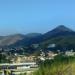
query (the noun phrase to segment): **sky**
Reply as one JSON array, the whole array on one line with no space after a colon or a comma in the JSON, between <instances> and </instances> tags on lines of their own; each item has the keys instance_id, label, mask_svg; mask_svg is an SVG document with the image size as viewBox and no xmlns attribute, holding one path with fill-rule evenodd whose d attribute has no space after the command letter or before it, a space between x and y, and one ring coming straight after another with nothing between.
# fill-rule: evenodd
<instances>
[{"instance_id":1,"label":"sky","mask_svg":"<svg viewBox=\"0 0 75 75\"><path fill-rule=\"evenodd\" d=\"M20 33L24 34L31 33L44 33L51 30L57 26L60 25L64 25L74 30L75 30L75 0L0 0L0 35L6 35Z\"/></svg>"}]
</instances>

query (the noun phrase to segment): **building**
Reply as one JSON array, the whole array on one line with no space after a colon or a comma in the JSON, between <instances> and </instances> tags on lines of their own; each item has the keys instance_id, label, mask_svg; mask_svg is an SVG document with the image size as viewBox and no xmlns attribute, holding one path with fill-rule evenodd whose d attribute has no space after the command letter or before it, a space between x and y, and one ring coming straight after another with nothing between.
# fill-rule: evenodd
<instances>
[{"instance_id":1,"label":"building","mask_svg":"<svg viewBox=\"0 0 75 75\"><path fill-rule=\"evenodd\" d=\"M75 54L75 52L71 51L66 51L65 54L67 56L74 56Z\"/></svg>"},{"instance_id":2,"label":"building","mask_svg":"<svg viewBox=\"0 0 75 75\"><path fill-rule=\"evenodd\" d=\"M20 55L13 57L11 60L12 63L21 63L30 62L34 62L35 60L35 56L29 56Z\"/></svg>"},{"instance_id":3,"label":"building","mask_svg":"<svg viewBox=\"0 0 75 75\"><path fill-rule=\"evenodd\" d=\"M55 53L51 51L50 51L46 54L48 54L48 58L51 59L55 59L53 58L59 54L57 54Z\"/></svg>"}]
</instances>

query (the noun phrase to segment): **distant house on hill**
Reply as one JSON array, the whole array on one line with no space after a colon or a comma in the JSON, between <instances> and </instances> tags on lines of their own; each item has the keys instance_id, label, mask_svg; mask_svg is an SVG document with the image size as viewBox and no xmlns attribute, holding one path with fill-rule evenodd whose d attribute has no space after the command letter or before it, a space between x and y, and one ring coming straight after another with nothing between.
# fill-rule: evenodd
<instances>
[{"instance_id":1,"label":"distant house on hill","mask_svg":"<svg viewBox=\"0 0 75 75\"><path fill-rule=\"evenodd\" d=\"M66 50L65 55L70 56L74 56L75 54L75 52L71 51L67 51Z\"/></svg>"},{"instance_id":2,"label":"distant house on hill","mask_svg":"<svg viewBox=\"0 0 75 75\"><path fill-rule=\"evenodd\" d=\"M49 51L48 54L49 59L53 59L56 55L57 57L57 54L51 51Z\"/></svg>"},{"instance_id":3,"label":"distant house on hill","mask_svg":"<svg viewBox=\"0 0 75 75\"><path fill-rule=\"evenodd\" d=\"M49 44L47 48L52 48L56 47L56 44Z\"/></svg>"}]
</instances>

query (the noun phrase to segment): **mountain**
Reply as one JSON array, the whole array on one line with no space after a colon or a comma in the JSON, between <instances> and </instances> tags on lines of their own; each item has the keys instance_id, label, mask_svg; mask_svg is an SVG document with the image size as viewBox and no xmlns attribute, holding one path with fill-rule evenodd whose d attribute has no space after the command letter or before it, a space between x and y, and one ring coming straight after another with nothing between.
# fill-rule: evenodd
<instances>
[{"instance_id":1,"label":"mountain","mask_svg":"<svg viewBox=\"0 0 75 75\"><path fill-rule=\"evenodd\" d=\"M52 30L44 34L43 38L44 36L44 40L45 39L51 38L59 36L66 36L71 35L75 35L75 32L72 30L68 28L63 25L59 25L59 26Z\"/></svg>"},{"instance_id":2,"label":"mountain","mask_svg":"<svg viewBox=\"0 0 75 75\"><path fill-rule=\"evenodd\" d=\"M51 44L55 44L56 46L54 50L57 49L64 49L62 48L66 49L65 48L71 49L74 48L75 50L75 31L71 30L70 28L66 27L63 25L59 25L59 26L50 31L48 31L48 32L43 34L37 33L30 33L25 35L19 34L12 35L6 36L0 36L0 47L21 47L28 46L28 47L33 44L40 44L41 49L42 48L46 48Z\"/></svg>"},{"instance_id":3,"label":"mountain","mask_svg":"<svg viewBox=\"0 0 75 75\"><path fill-rule=\"evenodd\" d=\"M9 46L10 47L21 47L19 46L23 47L21 46L27 46L31 45L35 43L39 43L41 40L42 34L40 33L28 33L30 34L26 34L23 40L18 41L15 43Z\"/></svg>"},{"instance_id":4,"label":"mountain","mask_svg":"<svg viewBox=\"0 0 75 75\"><path fill-rule=\"evenodd\" d=\"M75 31L71 30L70 28L66 27L63 25L59 25L59 26L50 31L46 32L48 33L40 34L38 33L34 34L36 33L32 33L25 35L28 37L26 37L22 40L19 41L12 45L11 46L11 47L14 46L12 47L17 46L15 47L20 46L26 46L34 44L40 44L44 47L47 45L55 43L54 44L58 45L57 46L61 45L60 46L64 47L64 45L68 45L66 46L70 45L71 45L71 46L75 44L74 41L75 43Z\"/></svg>"},{"instance_id":5,"label":"mountain","mask_svg":"<svg viewBox=\"0 0 75 75\"><path fill-rule=\"evenodd\" d=\"M63 25L61 25L57 27L51 31L48 32L43 35L43 41L41 43L42 46L45 47L46 47L50 44L56 44L55 50L56 49L64 49L62 48L67 49L75 49L75 31L72 30L68 28Z\"/></svg>"},{"instance_id":6,"label":"mountain","mask_svg":"<svg viewBox=\"0 0 75 75\"><path fill-rule=\"evenodd\" d=\"M63 25L59 25L59 26L52 30L51 32L72 32L74 31L69 28Z\"/></svg>"},{"instance_id":7,"label":"mountain","mask_svg":"<svg viewBox=\"0 0 75 75\"><path fill-rule=\"evenodd\" d=\"M8 47L12 46L10 47L14 46L13 47L17 46L18 47L19 46L24 44L22 43L26 44L24 42L28 41L29 44L29 42L32 38L37 37L41 35L40 33L30 33L25 35L21 34L17 34L5 36L0 36L0 47Z\"/></svg>"},{"instance_id":8,"label":"mountain","mask_svg":"<svg viewBox=\"0 0 75 75\"><path fill-rule=\"evenodd\" d=\"M15 35L3 36L0 40L0 47L8 46L12 44L16 43L16 42L21 40L24 39L24 35L20 34L13 34Z\"/></svg>"}]
</instances>

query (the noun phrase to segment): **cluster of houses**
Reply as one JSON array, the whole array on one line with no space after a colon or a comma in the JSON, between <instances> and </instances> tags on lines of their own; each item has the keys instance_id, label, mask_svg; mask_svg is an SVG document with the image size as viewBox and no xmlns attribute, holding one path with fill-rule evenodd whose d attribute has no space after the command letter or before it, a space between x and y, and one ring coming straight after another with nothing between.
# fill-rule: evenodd
<instances>
[{"instance_id":1,"label":"cluster of houses","mask_svg":"<svg viewBox=\"0 0 75 75\"><path fill-rule=\"evenodd\" d=\"M41 50L41 54L39 56L29 55L31 56L19 55L14 55L11 59L11 63L18 63L31 62L36 62L37 60L38 59L43 61L47 59L54 59L54 57L58 55L58 54L51 51L48 52L46 57L45 53L42 51Z\"/></svg>"},{"instance_id":2,"label":"cluster of houses","mask_svg":"<svg viewBox=\"0 0 75 75\"><path fill-rule=\"evenodd\" d=\"M38 59L43 61L47 59L54 59L55 55L56 57L57 55L63 53L59 51L61 50L58 50L58 53L54 53L53 51L49 51L46 53L41 50L40 49L41 52L39 56L32 55L28 56L24 55L14 54L14 56L7 56L6 59L10 59L11 63L18 63L31 62L36 62L37 60ZM64 55L69 56L74 56L75 54L75 52L72 50L68 50L64 52ZM3 53L1 54L5 54L7 53ZM37 44L36 48L38 46ZM54 47L54 44L53 45ZM47 55L47 56L46 57L46 55Z\"/></svg>"},{"instance_id":3,"label":"cluster of houses","mask_svg":"<svg viewBox=\"0 0 75 75\"><path fill-rule=\"evenodd\" d=\"M0 66L3 65L1 66L6 66L6 68L8 64L10 66L8 67L14 66L18 67L15 69L22 70L20 69L24 70L28 70L27 73L30 69L31 72L35 70L32 70L33 67L34 69L38 68L38 64L36 63L38 58L39 60L44 61L47 59L52 60L50 59L54 59L54 57L62 53L63 54L66 56L74 56L75 54L74 50L68 50L63 53L62 51L61 53L59 49L58 52L59 53L56 53L52 51L48 51L47 53L43 52L43 50L39 50L41 51L40 55L37 56L33 55L28 56L24 55L14 54L14 56L8 56L7 59L10 59L11 63L7 64L9 63L5 64L0 64ZM54 44L49 46L50 48L51 46L54 47L55 45ZM34 46L36 47L39 45ZM3 54L5 54L4 52ZM47 56L46 57L46 55L47 55Z\"/></svg>"},{"instance_id":4,"label":"cluster of houses","mask_svg":"<svg viewBox=\"0 0 75 75\"><path fill-rule=\"evenodd\" d=\"M72 49L71 51L66 51L65 54L67 56L74 56L75 54L75 53Z\"/></svg>"},{"instance_id":5,"label":"cluster of houses","mask_svg":"<svg viewBox=\"0 0 75 75\"><path fill-rule=\"evenodd\" d=\"M19 63L30 62L34 62L35 60L35 56L26 56L22 55L18 55L14 57L11 59L12 64L13 63Z\"/></svg>"}]
</instances>

